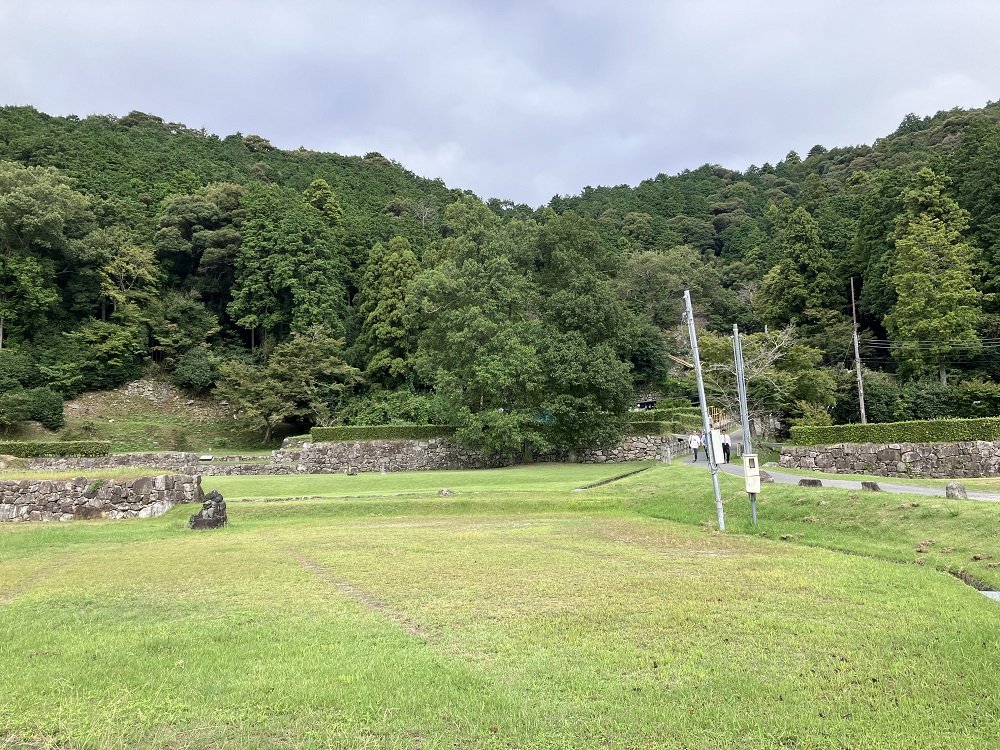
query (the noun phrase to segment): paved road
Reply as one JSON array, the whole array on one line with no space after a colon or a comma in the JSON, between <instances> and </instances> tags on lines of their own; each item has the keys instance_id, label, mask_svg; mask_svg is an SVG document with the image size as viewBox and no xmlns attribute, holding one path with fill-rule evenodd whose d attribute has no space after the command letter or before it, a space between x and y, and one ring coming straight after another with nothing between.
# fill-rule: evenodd
<instances>
[{"instance_id":1,"label":"paved road","mask_svg":"<svg viewBox=\"0 0 1000 750\"><path fill-rule=\"evenodd\" d=\"M945 497L945 486L898 484L892 484L890 480L879 479L878 483L882 490L889 492L915 494L930 496ZM853 480L837 479L834 474L828 478L824 475L821 479L824 487L861 490L861 481ZM763 467L765 471L772 477L775 483L797 485L803 477L797 475L784 473L769 467ZM1000 494L968 491L969 500L977 500L993 502L1000 502ZM743 476L742 465L736 457L730 464L720 464L720 470L739 477ZM707 469L707 462L703 460L697 463Z\"/></svg>"}]
</instances>

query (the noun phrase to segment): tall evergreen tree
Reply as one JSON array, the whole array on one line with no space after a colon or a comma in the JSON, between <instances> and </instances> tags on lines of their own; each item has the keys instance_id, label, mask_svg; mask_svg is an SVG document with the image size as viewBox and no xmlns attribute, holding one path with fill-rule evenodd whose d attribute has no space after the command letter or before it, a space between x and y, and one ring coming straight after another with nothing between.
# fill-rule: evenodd
<instances>
[{"instance_id":1,"label":"tall evergreen tree","mask_svg":"<svg viewBox=\"0 0 1000 750\"><path fill-rule=\"evenodd\" d=\"M794 324L800 328L802 340L809 345L827 351L838 348L840 344L847 341L850 333L848 319L842 311L845 302L844 295L839 293L840 282L836 274L836 266L833 256L820 240L818 224L806 210L800 207L791 214L782 230L782 254L780 260L765 276L761 283L758 299L758 312L764 321L773 325Z\"/></svg>"},{"instance_id":2,"label":"tall evergreen tree","mask_svg":"<svg viewBox=\"0 0 1000 750\"><path fill-rule=\"evenodd\" d=\"M395 236L386 246L380 243L373 248L365 267L361 289L356 298L356 315L360 323L360 329L352 348L352 359L362 367L366 382L390 389L407 383L412 384L413 368L412 357L416 348L417 335L414 317L410 314L408 302L409 288L419 269L418 261L407 239Z\"/></svg>"},{"instance_id":3,"label":"tall evergreen tree","mask_svg":"<svg viewBox=\"0 0 1000 750\"><path fill-rule=\"evenodd\" d=\"M896 345L895 356L906 373L918 375L935 368L942 383L947 383L947 364L957 353L969 353L978 341L976 326L982 315L980 291L976 288L973 270L977 251L962 237L969 224L969 214L945 193L946 180L927 167L919 171L912 186L903 194L904 211L898 218L894 235L895 253L891 283L897 295L897 302L886 319L887 328Z\"/></svg>"},{"instance_id":4,"label":"tall evergreen tree","mask_svg":"<svg viewBox=\"0 0 1000 750\"><path fill-rule=\"evenodd\" d=\"M340 246L320 212L293 193L269 187L248 194L245 202L247 215L243 227L243 239L237 258L235 282L228 312L238 325L253 332L260 330L267 338L278 339L291 332L302 332L316 325L322 325L335 336L343 335L346 310L346 291L344 281L347 269Z\"/></svg>"}]
</instances>

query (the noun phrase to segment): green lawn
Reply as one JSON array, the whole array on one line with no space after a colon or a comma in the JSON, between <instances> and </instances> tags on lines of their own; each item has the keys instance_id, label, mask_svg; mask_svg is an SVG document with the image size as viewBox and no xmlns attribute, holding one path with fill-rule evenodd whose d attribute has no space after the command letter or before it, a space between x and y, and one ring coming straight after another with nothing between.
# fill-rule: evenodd
<instances>
[{"instance_id":1,"label":"green lawn","mask_svg":"<svg viewBox=\"0 0 1000 750\"><path fill-rule=\"evenodd\" d=\"M732 533L717 535L703 522L715 517L706 473L683 466L658 467L611 485L574 493L584 474L608 476L620 467L537 467L478 473L455 472L389 477L287 477L264 493L305 494L301 480L328 481L308 488L337 499L231 504L228 528L195 534L184 527L191 508L177 508L158 520L0 526L0 746L89 748L991 748L1000 744L1000 606L929 565L902 565L810 547L830 539L781 541L772 536L796 524L828 527L845 537L885 536L898 517L877 505L854 504L848 493L767 487L761 503L763 538L741 524L739 495L726 485ZM905 514L900 539L972 518L995 529L1000 507L967 503L956 516ZM423 478L427 494L352 499L351 481L411 483ZM841 503L844 512L807 522L785 515L827 499L810 510L815 517ZM867 512L886 520L851 527L848 516ZM983 544L996 549L996 534L983 529ZM457 491L453 498L435 495L443 485Z\"/></svg>"},{"instance_id":2,"label":"green lawn","mask_svg":"<svg viewBox=\"0 0 1000 750\"><path fill-rule=\"evenodd\" d=\"M758 501L759 527L751 526L749 506L741 478L719 472L726 510L727 532L788 541L954 571L962 571L1000 590L1000 504L970 500L950 500L940 497L765 484ZM624 498L628 506L643 514L693 525L715 524L715 507L708 471L678 462L622 481L619 491L628 490Z\"/></svg>"},{"instance_id":3,"label":"green lawn","mask_svg":"<svg viewBox=\"0 0 1000 750\"><path fill-rule=\"evenodd\" d=\"M396 473L362 473L355 475L331 474L273 476L207 476L202 479L205 490L217 489L228 499L269 499L278 498L382 496L396 494L421 494L434 493L445 488L466 493L494 492L500 488L508 492L564 492L633 471L653 464L551 464L484 470L420 471Z\"/></svg>"}]
</instances>

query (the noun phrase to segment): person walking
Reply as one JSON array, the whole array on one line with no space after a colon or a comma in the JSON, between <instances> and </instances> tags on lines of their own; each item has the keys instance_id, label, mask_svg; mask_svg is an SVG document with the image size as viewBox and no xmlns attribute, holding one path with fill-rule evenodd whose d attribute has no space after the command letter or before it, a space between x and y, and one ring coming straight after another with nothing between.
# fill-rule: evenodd
<instances>
[{"instance_id":1,"label":"person walking","mask_svg":"<svg viewBox=\"0 0 1000 750\"><path fill-rule=\"evenodd\" d=\"M690 449L692 450L693 457L692 462L697 462L698 458L698 450L702 443L701 438L696 433L692 433L689 437L688 441Z\"/></svg>"},{"instance_id":2,"label":"person walking","mask_svg":"<svg viewBox=\"0 0 1000 750\"><path fill-rule=\"evenodd\" d=\"M731 441L728 431L724 430L721 436L722 447L724 456L724 463L730 463Z\"/></svg>"}]
</instances>

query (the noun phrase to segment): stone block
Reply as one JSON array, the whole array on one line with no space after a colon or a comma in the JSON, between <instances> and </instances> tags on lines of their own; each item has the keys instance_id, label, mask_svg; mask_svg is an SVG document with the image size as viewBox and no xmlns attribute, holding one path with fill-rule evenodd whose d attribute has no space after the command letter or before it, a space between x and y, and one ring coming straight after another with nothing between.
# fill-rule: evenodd
<instances>
[{"instance_id":1,"label":"stone block","mask_svg":"<svg viewBox=\"0 0 1000 750\"><path fill-rule=\"evenodd\" d=\"M951 482L946 485L946 497L952 499L968 499L967 492L963 484L955 482Z\"/></svg>"}]
</instances>

